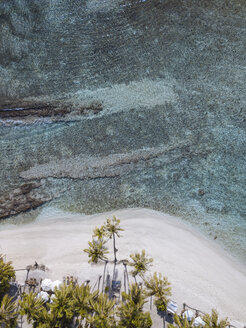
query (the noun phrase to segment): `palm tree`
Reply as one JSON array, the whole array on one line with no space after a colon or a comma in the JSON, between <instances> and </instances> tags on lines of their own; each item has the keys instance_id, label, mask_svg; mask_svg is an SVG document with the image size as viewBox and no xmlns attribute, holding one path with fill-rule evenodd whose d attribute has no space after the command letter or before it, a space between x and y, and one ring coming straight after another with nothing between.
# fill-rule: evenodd
<instances>
[{"instance_id":1,"label":"palm tree","mask_svg":"<svg viewBox=\"0 0 246 328\"><path fill-rule=\"evenodd\" d=\"M116 235L119 239L120 237L119 231L123 231L125 230L120 227L120 219L119 221L114 215L112 220L108 218L104 224L105 234L109 239L113 239L113 243L114 261L113 276L113 280L115 280L115 272L117 260L116 254L118 250L117 251L116 244Z\"/></svg>"},{"instance_id":2,"label":"palm tree","mask_svg":"<svg viewBox=\"0 0 246 328\"><path fill-rule=\"evenodd\" d=\"M115 301L113 300L109 300L106 294L101 293L96 299L90 298L89 300L89 304L93 315L90 315L88 319L91 328L111 328L116 327L116 325L114 317L114 309Z\"/></svg>"},{"instance_id":3,"label":"palm tree","mask_svg":"<svg viewBox=\"0 0 246 328\"><path fill-rule=\"evenodd\" d=\"M219 318L218 313L215 309L212 309L212 311L211 315L207 314L206 313L203 317L203 321L205 322L205 328L224 328L230 325L228 318L222 319L219 322Z\"/></svg>"},{"instance_id":4,"label":"palm tree","mask_svg":"<svg viewBox=\"0 0 246 328\"><path fill-rule=\"evenodd\" d=\"M101 260L102 261L104 261L104 268L102 286L102 291L104 291L104 285L105 279L106 267L108 263L108 259L106 255L108 252L108 250L106 246L105 247L106 242L105 240L98 238L97 240L93 239L92 242L88 242L89 246L89 248L88 249L84 249L85 252L88 253L89 258L89 263L97 263ZM94 236L97 235L101 235L102 230L102 226L101 228L98 228L94 229Z\"/></svg>"},{"instance_id":5,"label":"palm tree","mask_svg":"<svg viewBox=\"0 0 246 328\"><path fill-rule=\"evenodd\" d=\"M91 293L91 288L88 284L86 285L82 285L80 286L76 285L73 290L72 300L74 312L78 319L78 321L77 319L79 325L82 325L83 320L87 318L89 314L92 314L91 308L89 302L90 298L91 299L95 300L96 299L98 295L98 291Z\"/></svg>"},{"instance_id":6,"label":"palm tree","mask_svg":"<svg viewBox=\"0 0 246 328\"><path fill-rule=\"evenodd\" d=\"M10 280L15 278L15 272L11 262L5 262L2 255L0 255L0 303L1 301L8 290L10 286Z\"/></svg>"},{"instance_id":7,"label":"palm tree","mask_svg":"<svg viewBox=\"0 0 246 328\"><path fill-rule=\"evenodd\" d=\"M1 302L0 309L0 327L11 328L15 328L17 325L18 314L17 309L17 305L14 301L13 303L13 298L12 298L7 295L5 295L2 300Z\"/></svg>"},{"instance_id":8,"label":"palm tree","mask_svg":"<svg viewBox=\"0 0 246 328\"><path fill-rule=\"evenodd\" d=\"M92 242L88 242L89 246L89 248L88 249L84 249L84 252L88 253L89 258L90 258L88 262L91 263L98 263L100 259L101 260L105 261L107 260L107 256L106 255L108 252L108 250L106 246L105 245L106 243L107 242L102 239L98 239L98 240L93 239Z\"/></svg>"},{"instance_id":9,"label":"palm tree","mask_svg":"<svg viewBox=\"0 0 246 328\"><path fill-rule=\"evenodd\" d=\"M55 314L51 312L46 309L44 309L40 314L40 322L38 322L36 327L39 328L61 328L61 327L57 321L57 318ZM34 325L33 327L35 327Z\"/></svg>"},{"instance_id":10,"label":"palm tree","mask_svg":"<svg viewBox=\"0 0 246 328\"><path fill-rule=\"evenodd\" d=\"M150 269L148 268L152 265L153 259L154 258L148 258L145 253L145 250L142 250L141 254L139 253L131 254L130 257L132 260L132 262L129 262L129 265L133 267L133 271L132 269L131 273L134 278L136 283L136 276L139 275L143 280L144 274Z\"/></svg>"},{"instance_id":11,"label":"palm tree","mask_svg":"<svg viewBox=\"0 0 246 328\"><path fill-rule=\"evenodd\" d=\"M128 262L127 260L123 260L123 262L122 262L124 266L124 276L125 284L124 282L125 287L125 291L126 293L126 289L129 291L129 277L127 268ZM128 288L126 288L126 285L127 285Z\"/></svg>"},{"instance_id":12,"label":"palm tree","mask_svg":"<svg viewBox=\"0 0 246 328\"><path fill-rule=\"evenodd\" d=\"M155 272L152 277L149 278L144 280L144 283L147 290L147 295L150 296L154 296L155 300L155 304L157 308L158 311L165 311L169 298L167 297L171 296L171 285L166 277L159 273L159 275Z\"/></svg>"},{"instance_id":13,"label":"palm tree","mask_svg":"<svg viewBox=\"0 0 246 328\"><path fill-rule=\"evenodd\" d=\"M189 322L185 316L183 317L176 314L174 314L174 321L176 325L172 324L168 324L168 328L194 328L193 325L194 319L193 319L190 321Z\"/></svg>"},{"instance_id":14,"label":"palm tree","mask_svg":"<svg viewBox=\"0 0 246 328\"><path fill-rule=\"evenodd\" d=\"M122 297L124 301L120 303L117 314L119 318L118 328L148 328L152 326L152 321L149 312L143 312L143 305L147 302L145 294L143 290L139 288L138 284L134 283L130 287L129 293L122 292Z\"/></svg>"},{"instance_id":15,"label":"palm tree","mask_svg":"<svg viewBox=\"0 0 246 328\"><path fill-rule=\"evenodd\" d=\"M114 258L114 262L117 263L116 252L118 251L116 248L115 240L115 236L120 237L119 231L125 231L119 226L121 221L114 216L113 215L113 219L107 219L106 223L104 225L105 233L107 237L111 239L113 238L113 244Z\"/></svg>"},{"instance_id":16,"label":"palm tree","mask_svg":"<svg viewBox=\"0 0 246 328\"><path fill-rule=\"evenodd\" d=\"M26 294L24 294L22 300L19 301L20 310L19 311L20 315L24 316L24 314L27 318L27 322L30 323L28 324L33 323L33 328L38 327L39 322L42 322L42 317L43 313L47 310L44 307L44 302L41 298L37 298L35 293L30 292L32 293Z\"/></svg>"},{"instance_id":17,"label":"palm tree","mask_svg":"<svg viewBox=\"0 0 246 328\"><path fill-rule=\"evenodd\" d=\"M75 313L73 304L73 291L74 287L72 283L68 285L64 284L58 289L55 289L55 295L50 306L50 310L52 315L56 318L57 326L60 327L69 327L73 324L73 320L75 316Z\"/></svg>"},{"instance_id":18,"label":"palm tree","mask_svg":"<svg viewBox=\"0 0 246 328\"><path fill-rule=\"evenodd\" d=\"M104 262L105 263L104 266L103 276L102 285L102 292L104 292L105 278L106 273L106 269L108 262L106 259Z\"/></svg>"},{"instance_id":19,"label":"palm tree","mask_svg":"<svg viewBox=\"0 0 246 328\"><path fill-rule=\"evenodd\" d=\"M100 228L96 227L94 228L93 233L93 237L96 237L101 240L106 236L105 228L103 224Z\"/></svg>"}]
</instances>

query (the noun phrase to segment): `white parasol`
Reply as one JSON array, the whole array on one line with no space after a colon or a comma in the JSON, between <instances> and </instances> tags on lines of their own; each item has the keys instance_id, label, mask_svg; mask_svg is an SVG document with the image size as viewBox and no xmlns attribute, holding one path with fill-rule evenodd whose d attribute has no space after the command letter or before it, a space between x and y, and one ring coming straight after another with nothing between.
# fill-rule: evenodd
<instances>
[{"instance_id":1,"label":"white parasol","mask_svg":"<svg viewBox=\"0 0 246 328\"><path fill-rule=\"evenodd\" d=\"M44 279L41 284L41 286L42 290L47 292L52 290L52 281L49 279Z\"/></svg>"},{"instance_id":2,"label":"white parasol","mask_svg":"<svg viewBox=\"0 0 246 328\"><path fill-rule=\"evenodd\" d=\"M55 288L59 288L61 286L62 282L60 280L56 280L52 282L52 288L51 288L53 292L55 289Z\"/></svg>"},{"instance_id":3,"label":"white parasol","mask_svg":"<svg viewBox=\"0 0 246 328\"><path fill-rule=\"evenodd\" d=\"M49 296L47 292L42 291L38 293L37 296L37 297L42 299L44 302L48 302L49 300Z\"/></svg>"}]
</instances>

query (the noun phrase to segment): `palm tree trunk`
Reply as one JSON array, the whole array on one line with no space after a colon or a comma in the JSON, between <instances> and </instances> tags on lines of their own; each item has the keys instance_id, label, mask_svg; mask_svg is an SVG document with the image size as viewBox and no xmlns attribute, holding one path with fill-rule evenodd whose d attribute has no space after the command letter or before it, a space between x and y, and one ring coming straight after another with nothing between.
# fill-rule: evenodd
<instances>
[{"instance_id":1,"label":"palm tree trunk","mask_svg":"<svg viewBox=\"0 0 246 328\"><path fill-rule=\"evenodd\" d=\"M124 290L126 294L126 272L124 269Z\"/></svg>"},{"instance_id":2,"label":"palm tree trunk","mask_svg":"<svg viewBox=\"0 0 246 328\"><path fill-rule=\"evenodd\" d=\"M117 261L116 254L116 250L117 252L115 245L115 234L113 234L113 242L114 256L114 260L115 264Z\"/></svg>"},{"instance_id":3,"label":"palm tree trunk","mask_svg":"<svg viewBox=\"0 0 246 328\"><path fill-rule=\"evenodd\" d=\"M127 269L127 264L125 264L125 269L127 281L128 287L128 294L129 292L129 277Z\"/></svg>"},{"instance_id":4,"label":"palm tree trunk","mask_svg":"<svg viewBox=\"0 0 246 328\"><path fill-rule=\"evenodd\" d=\"M100 274L98 281L98 292L100 287L100 282L102 277Z\"/></svg>"},{"instance_id":5,"label":"palm tree trunk","mask_svg":"<svg viewBox=\"0 0 246 328\"><path fill-rule=\"evenodd\" d=\"M25 292L26 285L28 278L30 269L27 269L27 272L24 286L23 292Z\"/></svg>"},{"instance_id":6,"label":"palm tree trunk","mask_svg":"<svg viewBox=\"0 0 246 328\"><path fill-rule=\"evenodd\" d=\"M103 275L102 288L102 293L104 293L105 276L106 268L106 267L108 263L107 259L105 262Z\"/></svg>"},{"instance_id":7,"label":"palm tree trunk","mask_svg":"<svg viewBox=\"0 0 246 328\"><path fill-rule=\"evenodd\" d=\"M113 232L113 242L114 256L114 261L113 276L113 280L115 280L115 272L117 260L116 255L117 249L116 251L115 242L115 235Z\"/></svg>"},{"instance_id":8,"label":"palm tree trunk","mask_svg":"<svg viewBox=\"0 0 246 328\"><path fill-rule=\"evenodd\" d=\"M115 280L116 279L115 275L116 277L116 262L114 262L113 275L113 279L111 280Z\"/></svg>"}]
</instances>

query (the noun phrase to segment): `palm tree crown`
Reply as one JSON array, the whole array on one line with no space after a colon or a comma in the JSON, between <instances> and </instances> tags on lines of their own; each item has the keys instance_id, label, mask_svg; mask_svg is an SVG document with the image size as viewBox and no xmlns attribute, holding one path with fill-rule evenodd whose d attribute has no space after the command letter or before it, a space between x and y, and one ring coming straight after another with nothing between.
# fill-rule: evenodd
<instances>
[{"instance_id":1,"label":"palm tree crown","mask_svg":"<svg viewBox=\"0 0 246 328\"><path fill-rule=\"evenodd\" d=\"M15 278L15 272L13 267L12 266L12 262L5 262L3 258L0 253L0 302L5 294L8 290L10 286L9 282L10 282L11 279Z\"/></svg>"},{"instance_id":2,"label":"palm tree crown","mask_svg":"<svg viewBox=\"0 0 246 328\"><path fill-rule=\"evenodd\" d=\"M24 294L23 299L19 301L20 311L19 311L22 316L25 315L27 318L27 322L29 323L33 323L33 327L36 327L38 323L42 322L43 313L45 312L44 309L44 302L41 298L37 298L35 293L30 292L32 293L26 294Z\"/></svg>"},{"instance_id":3,"label":"palm tree crown","mask_svg":"<svg viewBox=\"0 0 246 328\"><path fill-rule=\"evenodd\" d=\"M143 305L147 302L145 293L144 293L143 289L139 288L138 284L135 283L130 286L129 294L122 292L122 297L124 301L122 301L118 309L118 315L119 319L118 328L148 328L152 326L152 321L149 312L143 312Z\"/></svg>"},{"instance_id":4,"label":"palm tree crown","mask_svg":"<svg viewBox=\"0 0 246 328\"><path fill-rule=\"evenodd\" d=\"M104 225L103 224L100 228L96 227L95 228L93 231L93 237L97 238L101 240L106 236L106 233Z\"/></svg>"},{"instance_id":5,"label":"palm tree crown","mask_svg":"<svg viewBox=\"0 0 246 328\"><path fill-rule=\"evenodd\" d=\"M108 218L104 226L105 227L106 235L111 239L113 235L117 235L117 237L121 237L120 236L119 232L125 230L120 227L120 219L117 219L114 215L112 220Z\"/></svg>"},{"instance_id":6,"label":"palm tree crown","mask_svg":"<svg viewBox=\"0 0 246 328\"><path fill-rule=\"evenodd\" d=\"M133 267L133 271L132 269L131 273L134 278L138 275L140 275L143 279L143 275L148 271L150 266L152 265L153 259L146 256L145 250L141 250L143 251L140 253L131 254L130 257L132 260L133 261L128 264Z\"/></svg>"},{"instance_id":7,"label":"palm tree crown","mask_svg":"<svg viewBox=\"0 0 246 328\"><path fill-rule=\"evenodd\" d=\"M114 215L112 220L108 218L105 223L104 226L106 236L111 239L113 238L113 244L114 256L114 260L115 264L117 262L116 253L118 250L116 249L115 242L115 237L116 235L119 239L120 235L119 232L125 230L120 227L120 219L119 221Z\"/></svg>"},{"instance_id":8,"label":"palm tree crown","mask_svg":"<svg viewBox=\"0 0 246 328\"><path fill-rule=\"evenodd\" d=\"M91 325L92 328L109 328L114 327L116 326L114 316L114 309L115 301L113 300L109 300L106 294L100 294L96 299L90 298L89 300L89 304L93 313L94 314L88 317L88 321Z\"/></svg>"},{"instance_id":9,"label":"palm tree crown","mask_svg":"<svg viewBox=\"0 0 246 328\"><path fill-rule=\"evenodd\" d=\"M208 328L224 328L230 325L228 318L222 319L219 322L218 312L214 309L212 309L212 311L211 315L207 314L204 315L203 320L205 323L205 327Z\"/></svg>"},{"instance_id":10,"label":"palm tree crown","mask_svg":"<svg viewBox=\"0 0 246 328\"><path fill-rule=\"evenodd\" d=\"M99 260L103 260L103 261L107 260L107 256L106 255L108 252L108 250L106 246L105 247L106 241L99 239L97 240L93 239L92 242L88 242L89 246L89 248L88 249L84 249L84 252L88 253L89 258L89 263L98 263Z\"/></svg>"},{"instance_id":11,"label":"palm tree crown","mask_svg":"<svg viewBox=\"0 0 246 328\"><path fill-rule=\"evenodd\" d=\"M73 307L76 314L79 318L81 322L82 321L91 313L91 309L89 303L89 299L95 300L96 299L98 295L98 291L93 292L92 294L90 285L76 285L73 289L73 298L72 296Z\"/></svg>"},{"instance_id":12,"label":"palm tree crown","mask_svg":"<svg viewBox=\"0 0 246 328\"><path fill-rule=\"evenodd\" d=\"M5 295L2 300L0 306L0 327L13 328L15 328L17 325L17 320L18 316L17 309L17 305L14 301L13 303L13 298L12 298L7 295Z\"/></svg>"},{"instance_id":13,"label":"palm tree crown","mask_svg":"<svg viewBox=\"0 0 246 328\"><path fill-rule=\"evenodd\" d=\"M145 279L144 283L147 290L147 295L150 296L154 296L155 298L155 304L157 308L157 310L161 311L165 311L166 309L167 304L169 300L168 296L171 296L171 284L169 283L167 278L160 273L159 274L158 276L156 272L155 272L152 277L148 278L150 279Z\"/></svg>"}]
</instances>

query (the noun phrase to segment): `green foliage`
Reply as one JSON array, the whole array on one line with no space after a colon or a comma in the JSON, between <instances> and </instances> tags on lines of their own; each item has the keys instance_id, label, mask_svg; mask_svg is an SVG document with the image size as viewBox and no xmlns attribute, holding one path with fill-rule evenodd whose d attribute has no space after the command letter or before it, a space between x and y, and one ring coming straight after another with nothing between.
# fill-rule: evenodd
<instances>
[{"instance_id":1,"label":"green foliage","mask_svg":"<svg viewBox=\"0 0 246 328\"><path fill-rule=\"evenodd\" d=\"M105 223L104 226L106 236L111 239L115 234L117 237L121 237L119 233L120 231L124 231L125 230L120 227L120 219L119 221L114 215L112 220L108 218Z\"/></svg>"},{"instance_id":2,"label":"green foliage","mask_svg":"<svg viewBox=\"0 0 246 328\"><path fill-rule=\"evenodd\" d=\"M154 303L156 306L158 311L165 311L169 298L167 297L171 296L171 285L166 277L159 273L159 275L155 272L152 277L148 278L150 279L145 279L144 284L145 282L146 291L148 296L154 296Z\"/></svg>"},{"instance_id":3,"label":"green foliage","mask_svg":"<svg viewBox=\"0 0 246 328\"><path fill-rule=\"evenodd\" d=\"M87 314L92 314L91 305L90 307L89 301L90 299L95 300L97 299L98 293L97 291L93 293L91 293L90 286L88 285L82 285L80 286L78 285L74 287L72 296L73 308L74 311L76 316L79 317L79 320L82 321L89 315Z\"/></svg>"},{"instance_id":4,"label":"green foliage","mask_svg":"<svg viewBox=\"0 0 246 328\"><path fill-rule=\"evenodd\" d=\"M107 256L106 255L108 252L108 250L106 246L105 247L106 241L98 239L98 240L93 239L92 242L88 242L89 246L89 248L88 249L84 249L84 252L88 253L89 258L89 263L98 263L100 259L101 260L107 260Z\"/></svg>"},{"instance_id":5,"label":"green foliage","mask_svg":"<svg viewBox=\"0 0 246 328\"><path fill-rule=\"evenodd\" d=\"M120 219L119 221L114 215L112 220L108 218L106 221L105 225L104 223L104 228L106 236L111 239L113 238L113 243L114 259L115 265L117 262L116 254L117 250L115 244L115 237L116 235L119 239L120 235L119 232L125 230L120 227Z\"/></svg>"},{"instance_id":6,"label":"green foliage","mask_svg":"<svg viewBox=\"0 0 246 328\"><path fill-rule=\"evenodd\" d=\"M96 227L95 228L93 231L93 236L94 238L103 239L106 235L106 233L104 225L103 224L100 228Z\"/></svg>"},{"instance_id":7,"label":"green foliage","mask_svg":"<svg viewBox=\"0 0 246 328\"><path fill-rule=\"evenodd\" d=\"M107 298L107 296L102 294L98 295L98 291L92 293L89 285L74 286L73 284L67 285L63 284L60 288L55 290L55 293L51 304L47 303L45 305L41 299L37 298L37 294L31 293L28 295L24 295L23 300L19 302L21 315L25 315L29 324L31 324L36 328L63 328L76 327L80 328L84 327L97 328L110 328L115 326L115 323L113 315L115 302Z\"/></svg>"},{"instance_id":8,"label":"green foliage","mask_svg":"<svg viewBox=\"0 0 246 328\"><path fill-rule=\"evenodd\" d=\"M5 262L2 256L0 254L0 303L1 301L6 293L7 293L10 286L10 280L15 278L15 272L12 266L12 262Z\"/></svg>"},{"instance_id":9,"label":"green foliage","mask_svg":"<svg viewBox=\"0 0 246 328\"><path fill-rule=\"evenodd\" d=\"M113 300L109 300L106 294L101 294L95 299L91 298L90 297L89 302L93 315L88 316L88 321L91 325L91 328L111 328L116 327L116 325L114 317L114 309L115 301Z\"/></svg>"},{"instance_id":10,"label":"green foliage","mask_svg":"<svg viewBox=\"0 0 246 328\"><path fill-rule=\"evenodd\" d=\"M32 293L24 295L23 299L19 302L20 308L20 314L27 316L27 321L37 328L56 328L71 327L73 323L76 312L78 309L78 292L76 288L74 289L73 284L67 285L63 284L59 289L56 288L52 304L46 304L45 307L42 299L38 298L36 294ZM82 288L78 290L82 292ZM82 299L83 296L80 295ZM80 308L81 312L83 310ZM81 301L80 304L81 307Z\"/></svg>"},{"instance_id":11,"label":"green foliage","mask_svg":"<svg viewBox=\"0 0 246 328\"><path fill-rule=\"evenodd\" d=\"M193 324L194 320L193 318L191 321L188 321L186 317L182 317L182 315L178 316L180 315L174 314L174 321L176 325L172 324L168 324L168 328L193 328Z\"/></svg>"},{"instance_id":12,"label":"green foliage","mask_svg":"<svg viewBox=\"0 0 246 328\"><path fill-rule=\"evenodd\" d=\"M13 300L13 298L12 298L7 295L5 295L2 300L0 306L0 327L11 328L15 328L17 324L18 313L17 310L17 305Z\"/></svg>"},{"instance_id":13,"label":"green foliage","mask_svg":"<svg viewBox=\"0 0 246 328\"><path fill-rule=\"evenodd\" d=\"M67 327L71 326L73 322L74 314L73 291L73 284L65 285L64 283L60 288L55 290L55 295L50 306L50 312L52 316L56 318L56 326L59 327Z\"/></svg>"},{"instance_id":14,"label":"green foliage","mask_svg":"<svg viewBox=\"0 0 246 328\"><path fill-rule=\"evenodd\" d=\"M124 300L120 305L117 313L120 319L118 324L118 328L148 328L152 326L152 321L149 312L143 312L143 307L146 302L146 295L142 289L136 284L131 284L129 294L122 292L122 296Z\"/></svg>"},{"instance_id":15,"label":"green foliage","mask_svg":"<svg viewBox=\"0 0 246 328\"><path fill-rule=\"evenodd\" d=\"M140 253L131 254L130 257L132 261L133 262L129 262L129 265L133 267L133 269L131 272L131 273L134 278L138 275L143 278L145 273L148 271L150 266L152 265L153 259L146 256L145 250L141 250L143 251Z\"/></svg>"},{"instance_id":16,"label":"green foliage","mask_svg":"<svg viewBox=\"0 0 246 328\"><path fill-rule=\"evenodd\" d=\"M38 327L38 324L42 321L45 310L46 311L44 307L44 302L42 299L35 297L37 296L36 294L32 292L28 294L24 294L22 298L19 302L20 309L19 312L22 316L26 316L28 324L29 323L33 323L33 327Z\"/></svg>"},{"instance_id":17,"label":"green foliage","mask_svg":"<svg viewBox=\"0 0 246 328\"><path fill-rule=\"evenodd\" d=\"M89 259L90 257L89 263L98 263L99 260L107 260L106 254L108 253L108 250L105 245L107 243L104 239L104 237L111 239L113 238L113 243L114 259L115 263L117 262L116 255L117 250L115 246L115 236L120 237L120 236L119 232L124 230L120 227L120 220L113 216L113 219L107 219L105 223L100 227L96 227L93 231L93 238L98 238L91 241L93 242L89 242L89 248L83 250L88 253Z\"/></svg>"},{"instance_id":18,"label":"green foliage","mask_svg":"<svg viewBox=\"0 0 246 328\"><path fill-rule=\"evenodd\" d=\"M218 312L214 309L212 309L212 311L211 315L208 314L204 315L203 320L205 323L205 328L224 328L228 326L230 324L228 318L222 319L219 322Z\"/></svg>"}]
</instances>

